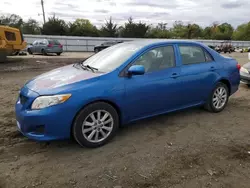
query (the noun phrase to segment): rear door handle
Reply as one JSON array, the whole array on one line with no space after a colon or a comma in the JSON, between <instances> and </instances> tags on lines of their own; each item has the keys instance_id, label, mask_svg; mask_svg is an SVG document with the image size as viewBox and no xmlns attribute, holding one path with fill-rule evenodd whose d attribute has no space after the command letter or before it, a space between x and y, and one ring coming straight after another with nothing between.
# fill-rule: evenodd
<instances>
[{"instance_id":1,"label":"rear door handle","mask_svg":"<svg viewBox=\"0 0 250 188\"><path fill-rule=\"evenodd\" d=\"M172 73L171 78L177 78L179 75L176 73Z\"/></svg>"},{"instance_id":2,"label":"rear door handle","mask_svg":"<svg viewBox=\"0 0 250 188\"><path fill-rule=\"evenodd\" d=\"M211 66L210 69L212 71L216 70L217 69L213 66Z\"/></svg>"}]
</instances>

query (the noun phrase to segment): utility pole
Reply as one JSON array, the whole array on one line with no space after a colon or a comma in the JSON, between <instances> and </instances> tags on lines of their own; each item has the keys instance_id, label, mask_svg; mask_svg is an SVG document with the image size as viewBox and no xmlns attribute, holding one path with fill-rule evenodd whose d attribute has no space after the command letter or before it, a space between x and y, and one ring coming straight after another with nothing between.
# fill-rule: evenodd
<instances>
[{"instance_id":1,"label":"utility pole","mask_svg":"<svg viewBox=\"0 0 250 188\"><path fill-rule=\"evenodd\" d=\"M44 4L43 0L41 0L42 9L43 15L43 19L45 25L45 15L44 8Z\"/></svg>"}]
</instances>

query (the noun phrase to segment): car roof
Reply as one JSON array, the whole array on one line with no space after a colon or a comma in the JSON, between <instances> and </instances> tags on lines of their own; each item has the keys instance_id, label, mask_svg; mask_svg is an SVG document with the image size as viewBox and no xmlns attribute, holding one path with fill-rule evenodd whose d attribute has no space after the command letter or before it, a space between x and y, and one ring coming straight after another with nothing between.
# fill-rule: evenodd
<instances>
[{"instance_id":1,"label":"car roof","mask_svg":"<svg viewBox=\"0 0 250 188\"><path fill-rule=\"evenodd\" d=\"M124 43L137 44L143 45L143 46L163 44L171 44L175 43L176 44L180 43L185 44L185 43L190 44L200 44L198 45L202 44L202 43L194 41L186 40L179 40L175 39L177 40L171 39L139 39L141 40L126 41L128 42L124 41Z\"/></svg>"}]
</instances>

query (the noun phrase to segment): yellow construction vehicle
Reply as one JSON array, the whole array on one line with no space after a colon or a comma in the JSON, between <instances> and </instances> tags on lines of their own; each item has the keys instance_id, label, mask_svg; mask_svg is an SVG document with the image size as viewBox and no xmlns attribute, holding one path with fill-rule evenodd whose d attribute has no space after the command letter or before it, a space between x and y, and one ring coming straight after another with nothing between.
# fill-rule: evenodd
<instances>
[{"instance_id":1,"label":"yellow construction vehicle","mask_svg":"<svg viewBox=\"0 0 250 188\"><path fill-rule=\"evenodd\" d=\"M24 40L22 33L19 29L11 27L0 25L0 62L6 61L5 60L8 55L18 54L18 53L22 50L26 48L27 44Z\"/></svg>"}]
</instances>

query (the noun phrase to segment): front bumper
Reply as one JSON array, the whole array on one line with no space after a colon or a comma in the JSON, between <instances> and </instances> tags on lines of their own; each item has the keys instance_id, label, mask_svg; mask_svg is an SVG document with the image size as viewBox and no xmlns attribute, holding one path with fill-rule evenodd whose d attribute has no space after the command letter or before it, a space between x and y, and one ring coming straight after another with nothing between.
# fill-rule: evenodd
<instances>
[{"instance_id":1,"label":"front bumper","mask_svg":"<svg viewBox=\"0 0 250 188\"><path fill-rule=\"evenodd\" d=\"M18 130L25 136L32 139L39 141L49 141L54 140L65 139L70 138L71 126L74 118L74 114L72 110L68 109L67 104L62 104L53 106L39 110L31 110L30 107L35 98L39 96L38 94L26 88L21 90L21 96L25 96L27 100L25 101L20 100L20 96L15 106L15 109L17 125ZM68 101L64 102L67 103Z\"/></svg>"},{"instance_id":2,"label":"front bumper","mask_svg":"<svg viewBox=\"0 0 250 188\"><path fill-rule=\"evenodd\" d=\"M241 83L242 82L248 84L250 84L250 74L244 73L245 72L240 72Z\"/></svg>"}]
</instances>

